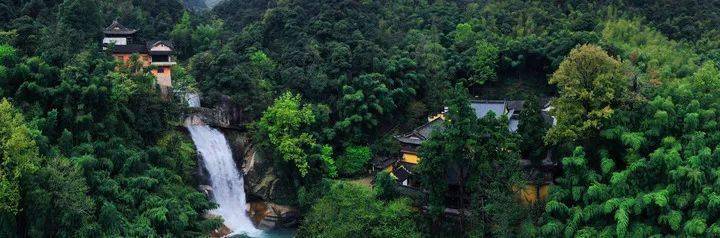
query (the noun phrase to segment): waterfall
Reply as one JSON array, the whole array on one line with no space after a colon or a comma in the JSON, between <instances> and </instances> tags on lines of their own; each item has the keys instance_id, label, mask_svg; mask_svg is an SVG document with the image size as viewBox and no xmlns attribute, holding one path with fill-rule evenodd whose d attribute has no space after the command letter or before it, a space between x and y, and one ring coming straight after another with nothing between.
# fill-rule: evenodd
<instances>
[{"instance_id":1,"label":"waterfall","mask_svg":"<svg viewBox=\"0 0 720 238\"><path fill-rule=\"evenodd\" d=\"M219 206L210 213L221 216L224 220L224 224L233 231L233 234L244 234L254 237L260 236L262 231L255 228L252 222L246 212L246 199L244 187L243 175L239 172L233 159L231 150L225 136L218 130L206 125L197 117L190 117L186 119L186 126L189 131L197 149L202 156L203 163L209 174L211 185L213 190L212 194L213 198ZM194 97L188 95L187 99L191 107L195 106L199 106L199 99L196 94Z\"/></svg>"},{"instance_id":2,"label":"waterfall","mask_svg":"<svg viewBox=\"0 0 720 238\"><path fill-rule=\"evenodd\" d=\"M187 93L185 96L186 99L189 107L201 107L199 95L196 93Z\"/></svg>"},{"instance_id":3,"label":"waterfall","mask_svg":"<svg viewBox=\"0 0 720 238\"><path fill-rule=\"evenodd\" d=\"M211 9L217 5L222 1L224 0L205 0L205 3L207 7Z\"/></svg>"}]
</instances>

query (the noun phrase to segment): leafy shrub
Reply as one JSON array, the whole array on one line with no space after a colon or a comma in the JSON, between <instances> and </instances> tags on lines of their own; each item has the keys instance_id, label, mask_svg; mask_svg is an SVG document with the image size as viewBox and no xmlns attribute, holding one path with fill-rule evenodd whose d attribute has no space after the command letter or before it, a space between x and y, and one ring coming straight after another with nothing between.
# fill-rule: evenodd
<instances>
[{"instance_id":1,"label":"leafy shrub","mask_svg":"<svg viewBox=\"0 0 720 238\"><path fill-rule=\"evenodd\" d=\"M346 149L345 153L337 162L337 167L339 172L343 175L347 176L351 176L356 175L363 171L363 169L372 156L371 152L369 147L363 146L351 146Z\"/></svg>"},{"instance_id":2,"label":"leafy shrub","mask_svg":"<svg viewBox=\"0 0 720 238\"><path fill-rule=\"evenodd\" d=\"M312 207L306 215L298 231L298 237L421 237L413 218L417 216L410 205L410 201L406 199L400 199L389 201L378 200L370 189L365 186L350 182L340 181L333 181L328 190Z\"/></svg>"},{"instance_id":3,"label":"leafy shrub","mask_svg":"<svg viewBox=\"0 0 720 238\"><path fill-rule=\"evenodd\" d=\"M395 193L394 188L397 182L397 177L386 171L382 171L377 174L375 178L374 189L377 197L381 199L390 199L394 197Z\"/></svg>"}]
</instances>

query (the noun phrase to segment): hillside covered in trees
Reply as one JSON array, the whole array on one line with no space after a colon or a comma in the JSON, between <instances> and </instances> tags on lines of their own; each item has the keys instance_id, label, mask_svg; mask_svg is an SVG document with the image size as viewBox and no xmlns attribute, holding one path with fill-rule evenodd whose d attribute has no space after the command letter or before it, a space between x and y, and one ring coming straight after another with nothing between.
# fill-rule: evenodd
<instances>
[{"instance_id":1,"label":"hillside covered in trees","mask_svg":"<svg viewBox=\"0 0 720 238\"><path fill-rule=\"evenodd\" d=\"M231 107L231 129L242 131L268 159L289 193L275 203L296 207L301 215L295 235L299 237L577 237L720 236L720 3L716 1L638 1L304 0L228 0L217 2L169 0L12 0L0 2L0 237L208 237L224 224L221 218L206 214L218 205L201 190L196 149L182 124L188 112L184 93L202 94L203 107ZM124 63L103 44L103 30L115 20L136 30L142 41L168 40L173 49L172 86L169 96L154 83L158 67L144 65L136 55ZM402 184L397 162L389 170L375 165L381 160L404 157L408 149L398 137L419 134L427 136L417 149L415 166L407 170L413 184ZM478 114L477 104L497 102L525 102L519 115ZM527 203L519 194L523 187L535 184L540 170L549 194ZM418 130L433 125L433 133Z\"/></svg>"}]
</instances>

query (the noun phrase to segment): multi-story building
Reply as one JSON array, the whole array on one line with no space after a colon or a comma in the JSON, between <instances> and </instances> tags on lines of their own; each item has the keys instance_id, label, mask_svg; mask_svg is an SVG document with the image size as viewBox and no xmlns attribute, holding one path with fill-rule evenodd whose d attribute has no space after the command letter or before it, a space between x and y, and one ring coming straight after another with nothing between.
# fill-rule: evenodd
<instances>
[{"instance_id":1,"label":"multi-story building","mask_svg":"<svg viewBox=\"0 0 720 238\"><path fill-rule=\"evenodd\" d=\"M156 83L158 84L163 95L166 95L172 89L172 66L176 64L173 60L173 46L169 41L159 40L155 40L143 42L136 37L137 30L128 28L124 26L116 20L109 26L104 29L103 49L111 48L113 56L119 61L126 63L130 60L133 54L137 54L144 66L150 67L152 75L156 76Z\"/></svg>"}]
</instances>

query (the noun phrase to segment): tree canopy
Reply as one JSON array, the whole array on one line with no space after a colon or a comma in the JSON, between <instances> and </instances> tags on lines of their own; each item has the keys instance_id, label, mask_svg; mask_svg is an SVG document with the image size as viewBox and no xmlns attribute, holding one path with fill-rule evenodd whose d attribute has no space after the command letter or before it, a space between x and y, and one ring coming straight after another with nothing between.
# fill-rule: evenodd
<instances>
[{"instance_id":1,"label":"tree canopy","mask_svg":"<svg viewBox=\"0 0 720 238\"><path fill-rule=\"evenodd\" d=\"M499 118L492 112L482 118L478 118L469 103L466 90L458 84L453 97L448 102L448 111L442 130L433 132L430 138L422 144L420 151L421 161L417 168L423 188L429 190L429 213L438 218L433 223L443 223L442 217L445 208L452 206L460 209L460 229L463 234L465 229L472 234L480 236L487 234L509 235L512 224L523 218L500 215L500 207L510 207L518 204L512 202L512 188L520 186L519 160L520 156L518 145L519 137L508 130L507 122L508 118L504 115ZM466 228L463 213L469 208L470 221Z\"/></svg>"},{"instance_id":2,"label":"tree canopy","mask_svg":"<svg viewBox=\"0 0 720 238\"><path fill-rule=\"evenodd\" d=\"M179 95L189 91L202 95L203 106L229 112L233 131L243 133L272 164L272 175L291 181L286 204L298 206L302 217L297 235L307 237L474 236L570 237L623 236L720 236L718 176L720 88L720 6L714 1L555 1L491 0L485 1L227 0L222 2L195 0L13 0L0 2L0 237L205 237L223 224L206 213L216 207L198 187L196 151L181 126L189 111ZM135 42L170 40L176 65L172 68L173 93L163 96L141 55L132 55L128 63L122 63L102 46L103 29L114 20L137 30ZM442 112L445 122L419 146L419 165L407 165L409 179L419 180L419 188L402 185L386 166L396 168L403 153L412 149L396 140ZM478 119L468 100L524 100L519 115L489 115ZM521 202L516 192L534 186L539 193L549 187L549 198L528 205ZM516 133L508 131L509 120L520 120ZM542 169L544 181L529 175Z\"/></svg>"},{"instance_id":3,"label":"tree canopy","mask_svg":"<svg viewBox=\"0 0 720 238\"><path fill-rule=\"evenodd\" d=\"M329 185L329 190L313 206L299 232L299 237L422 237L412 218L416 212L412 210L408 200L402 199L387 201L378 200L371 189L360 185L348 182L335 182Z\"/></svg>"},{"instance_id":4,"label":"tree canopy","mask_svg":"<svg viewBox=\"0 0 720 238\"><path fill-rule=\"evenodd\" d=\"M599 130L603 130L603 122L612 116L614 110L621 106L629 86L628 81L623 72L621 63L596 46L588 45L583 45L571 51L567 58L563 61L548 82L557 85L559 89L559 96L552 101L551 115L556 116L557 124L549 130L546 139L550 144L567 143L574 143L579 139L588 139L592 140Z\"/></svg>"}]
</instances>

